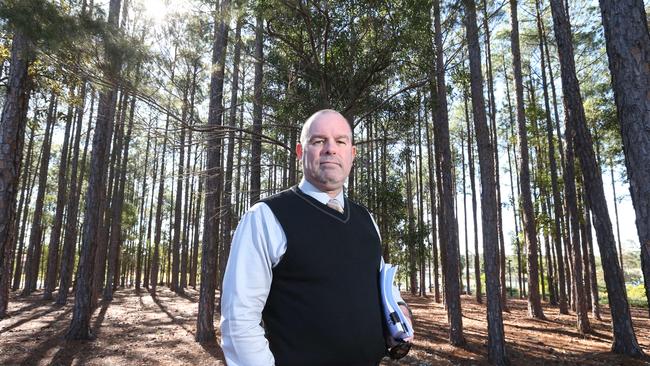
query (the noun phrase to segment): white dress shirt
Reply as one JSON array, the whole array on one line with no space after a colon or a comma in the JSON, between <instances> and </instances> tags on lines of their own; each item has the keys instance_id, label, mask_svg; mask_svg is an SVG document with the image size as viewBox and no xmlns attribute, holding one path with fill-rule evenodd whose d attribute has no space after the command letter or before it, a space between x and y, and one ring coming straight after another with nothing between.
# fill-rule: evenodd
<instances>
[{"instance_id":1,"label":"white dress shirt","mask_svg":"<svg viewBox=\"0 0 650 366\"><path fill-rule=\"evenodd\" d=\"M279 263L287 249L287 239L281 225L267 204L258 201L242 217L234 234L222 287L221 306L221 345L225 355L227 366L274 366L274 358L261 325L262 313L270 290L273 277L272 269ZM298 186L301 191L326 205L331 198L328 194L319 190L303 178ZM345 203L343 190L335 198L343 208ZM378 232L377 226L373 218L373 223Z\"/></svg>"}]
</instances>

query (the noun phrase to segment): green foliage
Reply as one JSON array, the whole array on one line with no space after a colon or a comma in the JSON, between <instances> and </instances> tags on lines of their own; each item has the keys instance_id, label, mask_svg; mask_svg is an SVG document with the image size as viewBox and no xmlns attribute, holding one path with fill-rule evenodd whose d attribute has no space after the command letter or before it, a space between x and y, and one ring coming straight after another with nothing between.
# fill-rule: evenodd
<instances>
[{"instance_id":1,"label":"green foliage","mask_svg":"<svg viewBox=\"0 0 650 366\"><path fill-rule=\"evenodd\" d=\"M123 204L122 217L122 228L123 232L132 232L136 225L138 221L138 208L134 202L127 200L125 200ZM133 239L132 237L128 239Z\"/></svg>"},{"instance_id":2,"label":"green foliage","mask_svg":"<svg viewBox=\"0 0 650 366\"><path fill-rule=\"evenodd\" d=\"M2 42L1 44L0 42L0 61L4 62L4 60L6 60L9 58L10 54L10 49L6 43Z\"/></svg>"},{"instance_id":3,"label":"green foliage","mask_svg":"<svg viewBox=\"0 0 650 366\"><path fill-rule=\"evenodd\" d=\"M385 82L388 76L387 72L394 61L394 56L402 40L400 36L407 26L399 3L383 2L333 1L323 5L312 3L284 3L269 0L259 2L258 10L263 14L269 36L275 41L268 53L267 61L270 66L269 82L276 91L283 91L289 87L297 90L290 102L311 111L324 107L331 107L353 115L370 102L371 96L367 91L373 87Z\"/></svg>"},{"instance_id":4,"label":"green foliage","mask_svg":"<svg viewBox=\"0 0 650 366\"><path fill-rule=\"evenodd\" d=\"M80 17L69 15L56 3L45 0L5 0L0 5L0 18L5 19L10 27L19 30L39 48L55 50L65 44L72 45L80 36L84 35L84 30L97 29L98 24L86 17Z\"/></svg>"},{"instance_id":5,"label":"green foliage","mask_svg":"<svg viewBox=\"0 0 650 366\"><path fill-rule=\"evenodd\" d=\"M645 291L645 286L641 283L635 285L629 284L626 285L626 288L630 305L639 307L648 308L648 304Z\"/></svg>"},{"instance_id":6,"label":"green foliage","mask_svg":"<svg viewBox=\"0 0 650 366\"><path fill-rule=\"evenodd\" d=\"M626 290L629 304L631 306L643 308L648 308L648 303L646 298L644 285L642 283L638 284L629 284L629 282L626 286ZM599 282L599 299L602 304L609 304L609 302L606 287Z\"/></svg>"}]
</instances>

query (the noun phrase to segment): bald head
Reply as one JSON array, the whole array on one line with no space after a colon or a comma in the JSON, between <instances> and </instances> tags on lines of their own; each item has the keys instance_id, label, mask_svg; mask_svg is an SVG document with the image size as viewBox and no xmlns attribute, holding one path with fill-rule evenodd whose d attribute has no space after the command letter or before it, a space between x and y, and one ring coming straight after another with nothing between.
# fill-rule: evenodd
<instances>
[{"instance_id":1,"label":"bald head","mask_svg":"<svg viewBox=\"0 0 650 366\"><path fill-rule=\"evenodd\" d=\"M334 198L342 189L344 183L350 172L357 149L352 145L352 132L349 123L339 112L332 110L321 110L309 117L303 127L300 138L300 142L296 147L296 154L302 163L304 178L323 192L327 193Z\"/></svg>"},{"instance_id":2,"label":"bald head","mask_svg":"<svg viewBox=\"0 0 650 366\"><path fill-rule=\"evenodd\" d=\"M335 115L341 119L345 120L347 123L347 119L341 114L337 111L332 109L323 109L316 112L309 117L305 122L301 130L300 139L301 144L305 145L309 139L310 136L309 131L312 124L317 121L329 115ZM348 128L350 135L350 139L352 136L352 132L350 128Z\"/></svg>"}]
</instances>

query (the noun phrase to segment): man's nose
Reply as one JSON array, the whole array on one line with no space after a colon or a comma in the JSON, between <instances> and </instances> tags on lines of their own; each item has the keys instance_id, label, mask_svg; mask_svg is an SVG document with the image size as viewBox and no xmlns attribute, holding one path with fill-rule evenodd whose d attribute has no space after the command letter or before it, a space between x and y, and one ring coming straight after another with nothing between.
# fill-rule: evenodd
<instances>
[{"instance_id":1,"label":"man's nose","mask_svg":"<svg viewBox=\"0 0 650 366\"><path fill-rule=\"evenodd\" d=\"M329 155L336 154L336 148L337 146L335 141L326 141L324 151L324 153Z\"/></svg>"}]
</instances>

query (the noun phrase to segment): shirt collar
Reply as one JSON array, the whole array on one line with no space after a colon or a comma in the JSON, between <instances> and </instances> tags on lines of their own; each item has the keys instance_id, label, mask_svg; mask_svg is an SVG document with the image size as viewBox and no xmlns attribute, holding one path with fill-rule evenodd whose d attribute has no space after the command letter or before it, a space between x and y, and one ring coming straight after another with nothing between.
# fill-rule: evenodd
<instances>
[{"instance_id":1,"label":"shirt collar","mask_svg":"<svg viewBox=\"0 0 650 366\"><path fill-rule=\"evenodd\" d=\"M299 183L298 188L304 193L317 200L325 205L328 203L331 198L327 193L321 191L311 183L309 182L303 177ZM335 198L338 201L343 209L345 204L343 189Z\"/></svg>"}]
</instances>

